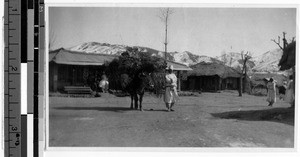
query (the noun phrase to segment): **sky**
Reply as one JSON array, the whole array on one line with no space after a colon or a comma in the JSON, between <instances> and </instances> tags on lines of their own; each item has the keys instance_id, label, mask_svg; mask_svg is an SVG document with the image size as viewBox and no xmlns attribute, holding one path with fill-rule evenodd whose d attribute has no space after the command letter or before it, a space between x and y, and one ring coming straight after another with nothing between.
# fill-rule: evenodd
<instances>
[{"instance_id":1,"label":"sky","mask_svg":"<svg viewBox=\"0 0 300 157\"><path fill-rule=\"evenodd\" d=\"M178 7L171 10L175 13L171 14L168 26L168 51L175 51L179 52L188 51L198 55L204 55L213 57L218 56L224 51L231 52L249 51L256 56L279 47L270 39L277 39L278 35L282 36L283 31L287 33L286 38L291 39L296 36L296 8L196 8ZM153 48L164 52L164 42L165 28L164 24L158 17L160 9L151 7L144 8L138 7L49 7L49 40L51 44L51 49L61 48L59 47L69 48L87 42L95 42L133 46L143 46Z\"/></svg>"}]
</instances>

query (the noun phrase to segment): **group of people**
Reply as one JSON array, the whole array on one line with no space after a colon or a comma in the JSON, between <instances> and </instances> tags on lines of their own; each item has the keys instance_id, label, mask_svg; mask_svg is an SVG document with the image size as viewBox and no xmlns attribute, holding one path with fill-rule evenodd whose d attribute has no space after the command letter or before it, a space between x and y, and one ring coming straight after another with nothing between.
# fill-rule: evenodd
<instances>
[{"instance_id":1,"label":"group of people","mask_svg":"<svg viewBox=\"0 0 300 157\"><path fill-rule=\"evenodd\" d=\"M285 92L284 100L292 106L290 107L294 107L295 103L295 97L294 92L295 94L295 88L294 86L295 84L293 80L293 76L291 75L290 74L289 80L287 84L284 84ZM268 81L267 86L268 91L267 96L267 102L269 103L268 106L273 106L273 105L276 101L276 80L275 80L272 78L271 77Z\"/></svg>"},{"instance_id":2,"label":"group of people","mask_svg":"<svg viewBox=\"0 0 300 157\"><path fill-rule=\"evenodd\" d=\"M173 107L178 100L179 98L177 91L177 78L173 71L174 70L172 65L170 65L166 70L167 72L165 76L165 89L164 100L168 112L173 111L174 111ZM294 107L295 103L295 97L294 92L295 88L294 86L295 84L293 80L293 76L291 75L290 74L289 80L287 84L284 84L285 91L284 100L290 104L291 104L291 107ZM271 79L268 79L267 88L268 89L267 98L268 106L273 106L273 105L276 101L276 82L273 78L269 78ZM107 92L109 83L107 78L105 74L104 73L101 77L101 79L102 79L99 84L99 87L102 92Z\"/></svg>"}]
</instances>

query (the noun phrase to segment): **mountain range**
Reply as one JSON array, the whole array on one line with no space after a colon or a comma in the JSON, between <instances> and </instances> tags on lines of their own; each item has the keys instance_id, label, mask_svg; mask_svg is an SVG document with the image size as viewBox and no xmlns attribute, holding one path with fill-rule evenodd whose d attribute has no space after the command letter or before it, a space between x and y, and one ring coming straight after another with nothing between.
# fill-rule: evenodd
<instances>
[{"instance_id":1,"label":"mountain range","mask_svg":"<svg viewBox=\"0 0 300 157\"><path fill-rule=\"evenodd\" d=\"M168 52L166 57L167 59L187 65L193 65L202 62L210 63L211 62L218 63L222 63L226 65L234 68L240 70L243 64L241 60L241 53L235 52L223 52L222 55L216 57L212 57L201 55L197 55L191 52L185 51L183 52ZM279 48L274 50L265 52L262 55L251 57L247 63L248 70L255 72L276 72L280 69L277 66L282 55L282 52ZM87 42L67 49L80 52L87 53L94 53L114 55L121 55L130 46L123 45L111 44L105 43L91 42ZM164 58L166 53L151 48L139 46L134 46L141 52L148 53L152 53L150 55Z\"/></svg>"}]
</instances>

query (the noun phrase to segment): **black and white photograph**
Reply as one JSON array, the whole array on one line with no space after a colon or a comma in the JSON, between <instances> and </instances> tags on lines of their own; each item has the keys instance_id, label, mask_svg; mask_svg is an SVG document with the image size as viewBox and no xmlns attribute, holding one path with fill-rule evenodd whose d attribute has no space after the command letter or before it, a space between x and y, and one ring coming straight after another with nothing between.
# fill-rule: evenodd
<instances>
[{"instance_id":1,"label":"black and white photograph","mask_svg":"<svg viewBox=\"0 0 300 157\"><path fill-rule=\"evenodd\" d=\"M47 10L47 65L48 69L47 79L48 101L46 105L47 119L47 146L52 147L81 147L167 148L295 148L295 110L297 106L295 93L296 59L297 6L279 7L281 6L264 5L244 7L213 7L177 5L164 6L150 5L121 5L103 6L99 5L49 6Z\"/></svg>"}]
</instances>

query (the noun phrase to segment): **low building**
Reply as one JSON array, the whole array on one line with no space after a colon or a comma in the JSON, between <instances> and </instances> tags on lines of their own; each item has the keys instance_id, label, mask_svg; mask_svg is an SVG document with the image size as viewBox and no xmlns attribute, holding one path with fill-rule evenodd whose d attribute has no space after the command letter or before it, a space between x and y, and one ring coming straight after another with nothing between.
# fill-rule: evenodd
<instances>
[{"instance_id":1,"label":"low building","mask_svg":"<svg viewBox=\"0 0 300 157\"><path fill-rule=\"evenodd\" d=\"M287 84L288 78L284 74L268 73L251 73L253 74L249 74L250 80L251 90L252 94L256 95L257 94L263 95L267 95L267 82L271 77L275 80L277 89L281 86L284 86L284 82L286 82ZM276 91L278 95L278 90L277 91L276 89Z\"/></svg>"},{"instance_id":2,"label":"low building","mask_svg":"<svg viewBox=\"0 0 300 157\"><path fill-rule=\"evenodd\" d=\"M56 50L49 53L49 90L53 92L60 91L58 90L63 90L65 86L89 86L93 91L96 87L95 81L99 79L105 70L106 66L104 66L119 56L114 55L100 54L94 54L72 51L61 48ZM178 78L178 88L180 91L181 83L181 78L183 74L187 71L192 69L187 66L186 65L171 61L167 61L167 65L173 65L176 74Z\"/></svg>"},{"instance_id":3,"label":"low building","mask_svg":"<svg viewBox=\"0 0 300 157\"><path fill-rule=\"evenodd\" d=\"M188 90L192 90L211 91L215 91L227 89L233 90L237 90L239 87L239 80L241 76L239 72L232 68L222 64L218 63L208 63L202 62L192 66L190 67L194 70L187 72L187 81L185 81L185 85Z\"/></svg>"},{"instance_id":4,"label":"low building","mask_svg":"<svg viewBox=\"0 0 300 157\"><path fill-rule=\"evenodd\" d=\"M57 50L56 50L49 53L49 90L54 92L62 89L66 86L90 86L93 90L94 88L95 79L100 78L105 69L104 64L113 60L116 56L101 54L91 54L79 52L71 51L62 48Z\"/></svg>"}]
</instances>

